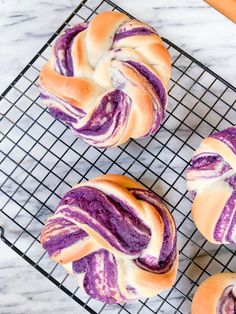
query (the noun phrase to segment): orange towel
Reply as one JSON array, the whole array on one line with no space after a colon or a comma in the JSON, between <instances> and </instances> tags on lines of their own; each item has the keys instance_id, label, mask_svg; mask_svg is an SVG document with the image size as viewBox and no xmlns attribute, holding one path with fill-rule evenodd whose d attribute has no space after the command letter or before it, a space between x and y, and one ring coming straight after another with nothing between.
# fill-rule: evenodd
<instances>
[{"instance_id":1,"label":"orange towel","mask_svg":"<svg viewBox=\"0 0 236 314\"><path fill-rule=\"evenodd\" d=\"M223 14L235 23L236 23L236 0L205 0L205 2L206 2Z\"/></svg>"}]
</instances>

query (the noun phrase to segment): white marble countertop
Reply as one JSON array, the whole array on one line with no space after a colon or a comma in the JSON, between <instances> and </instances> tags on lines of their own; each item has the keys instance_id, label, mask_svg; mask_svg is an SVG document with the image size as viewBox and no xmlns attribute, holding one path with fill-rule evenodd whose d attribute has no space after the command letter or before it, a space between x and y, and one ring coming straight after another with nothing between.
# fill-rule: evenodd
<instances>
[{"instance_id":1,"label":"white marble countertop","mask_svg":"<svg viewBox=\"0 0 236 314\"><path fill-rule=\"evenodd\" d=\"M149 0L133 1L119 0L115 2L136 17L152 25L158 30L159 34L167 38L175 43L232 84L236 86L236 56L235 52L236 46L236 28L234 24L200 0ZM24 0L0 0L0 27L1 31L0 44L0 92L2 92L62 22L76 6L79 2L74 0L66 1L60 0L56 1ZM82 313L77 304L73 301L8 248L0 240L0 314L20 314L27 313L31 314L48 313Z\"/></svg>"}]
</instances>

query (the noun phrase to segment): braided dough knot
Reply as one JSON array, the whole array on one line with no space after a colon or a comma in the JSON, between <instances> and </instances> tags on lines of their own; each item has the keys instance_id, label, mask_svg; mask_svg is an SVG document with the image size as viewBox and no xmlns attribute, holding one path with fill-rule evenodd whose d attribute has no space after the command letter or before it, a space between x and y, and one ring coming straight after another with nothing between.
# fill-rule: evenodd
<instances>
[{"instance_id":1,"label":"braided dough knot","mask_svg":"<svg viewBox=\"0 0 236 314\"><path fill-rule=\"evenodd\" d=\"M199 147L194 154L191 166L187 171L187 181L188 189L193 192L194 197L192 209L193 218L196 225L200 232L205 236L207 240L213 243L220 244L236 243L236 127L231 127L221 131L217 132L211 135L202 141Z\"/></svg>"},{"instance_id":2,"label":"braided dough knot","mask_svg":"<svg viewBox=\"0 0 236 314\"><path fill-rule=\"evenodd\" d=\"M164 117L167 101L167 87L170 76L170 59L169 54L162 41L153 28L136 20L132 20L127 16L119 12L103 12L98 15L88 24L78 24L64 31L57 40L53 48L50 61L43 68L40 75L41 98L48 107L51 114L66 123L76 135L82 138L89 144L100 147L118 146L131 138L138 138L155 133Z\"/></svg>"},{"instance_id":3,"label":"braided dough knot","mask_svg":"<svg viewBox=\"0 0 236 314\"><path fill-rule=\"evenodd\" d=\"M129 178L118 175L107 175L79 184L70 190L62 199L54 215L49 218L44 227L41 236L41 243L55 261L63 264L69 273L76 275L80 284L88 294L95 298L108 303L124 302L142 297L150 297L173 285L176 275L178 260L176 242L176 227L172 216L159 197L147 190L140 184Z\"/></svg>"}]
</instances>

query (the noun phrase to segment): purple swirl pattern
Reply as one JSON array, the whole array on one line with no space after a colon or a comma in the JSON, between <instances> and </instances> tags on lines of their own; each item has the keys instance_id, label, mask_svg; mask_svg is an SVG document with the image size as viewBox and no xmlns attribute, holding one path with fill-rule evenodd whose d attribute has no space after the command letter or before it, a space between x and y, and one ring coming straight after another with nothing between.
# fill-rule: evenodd
<instances>
[{"instance_id":1,"label":"purple swirl pattern","mask_svg":"<svg viewBox=\"0 0 236 314\"><path fill-rule=\"evenodd\" d=\"M231 285L227 287L226 287L223 292L222 295L219 300L217 308L217 314L231 314L236 313L236 296L233 289L235 288L233 287L235 286Z\"/></svg>"}]
</instances>

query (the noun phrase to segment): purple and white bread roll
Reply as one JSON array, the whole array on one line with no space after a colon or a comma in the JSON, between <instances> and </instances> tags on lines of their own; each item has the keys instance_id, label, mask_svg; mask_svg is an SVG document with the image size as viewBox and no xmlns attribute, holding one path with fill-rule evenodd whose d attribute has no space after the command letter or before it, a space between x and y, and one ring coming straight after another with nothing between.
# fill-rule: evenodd
<instances>
[{"instance_id":1,"label":"purple and white bread roll","mask_svg":"<svg viewBox=\"0 0 236 314\"><path fill-rule=\"evenodd\" d=\"M41 98L53 116L67 124L75 134L91 145L101 147L117 146L125 142L130 138L137 138L154 134L162 122L167 104L167 91L170 74L171 62L169 54L162 41L153 28L136 20L132 20L124 14L119 12L103 12L94 17L89 24L85 23L76 25L63 32L58 38L52 50L51 59L42 69L40 76L40 84Z\"/></svg>"},{"instance_id":2,"label":"purple and white bread roll","mask_svg":"<svg viewBox=\"0 0 236 314\"><path fill-rule=\"evenodd\" d=\"M236 243L236 127L230 127L224 130L214 133L202 141L199 147L195 152L192 159L191 165L187 170L187 184L189 191L193 192L194 200L193 198L192 213L194 221L198 229L205 237L209 241L213 243L220 244Z\"/></svg>"},{"instance_id":3,"label":"purple and white bread roll","mask_svg":"<svg viewBox=\"0 0 236 314\"><path fill-rule=\"evenodd\" d=\"M172 286L175 281L178 261L178 255L176 241L176 227L172 216L159 197L147 190L139 183L127 177L119 175L105 175L86 182L80 183L69 191L62 199L54 214L48 219L41 233L41 243L52 259L64 265L66 270L77 277L80 286L92 297L108 303L125 302L134 300L140 297L150 297Z\"/></svg>"},{"instance_id":4,"label":"purple and white bread roll","mask_svg":"<svg viewBox=\"0 0 236 314\"><path fill-rule=\"evenodd\" d=\"M192 314L236 314L236 273L219 273L208 278L202 283L196 291L193 299L192 306Z\"/></svg>"}]
</instances>

